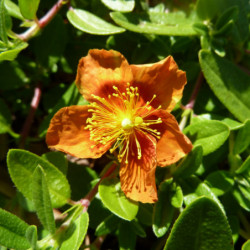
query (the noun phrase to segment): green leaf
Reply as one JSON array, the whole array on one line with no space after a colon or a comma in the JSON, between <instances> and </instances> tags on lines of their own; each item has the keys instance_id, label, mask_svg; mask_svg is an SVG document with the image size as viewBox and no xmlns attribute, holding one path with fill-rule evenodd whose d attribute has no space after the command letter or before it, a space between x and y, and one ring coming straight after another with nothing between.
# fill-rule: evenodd
<instances>
[{"instance_id":1,"label":"green leaf","mask_svg":"<svg viewBox=\"0 0 250 250\"><path fill-rule=\"evenodd\" d=\"M133 226L129 223L124 221L125 222L120 223L119 228L118 241L119 239L119 249L122 250L133 250L135 249L136 241L136 235L133 230Z\"/></svg>"},{"instance_id":2,"label":"green leaf","mask_svg":"<svg viewBox=\"0 0 250 250\"><path fill-rule=\"evenodd\" d=\"M28 199L32 200L33 196L32 191L32 184L33 174L38 164L42 167L46 175L46 177L53 207L60 207L66 203L70 197L70 188L66 178L56 167L42 158L34 154L24 150L14 149L10 149L7 156L7 161L9 172L13 182L16 186L24 195Z\"/></svg>"},{"instance_id":3,"label":"green leaf","mask_svg":"<svg viewBox=\"0 0 250 250\"><path fill-rule=\"evenodd\" d=\"M132 229L135 233L137 235L143 238L145 238L147 236L145 231L144 229L136 218L135 219L131 221Z\"/></svg>"},{"instance_id":4,"label":"green leaf","mask_svg":"<svg viewBox=\"0 0 250 250\"><path fill-rule=\"evenodd\" d=\"M189 250L233 250L232 234L226 217L222 212L216 203L212 200L205 197L203 197L198 199L191 204L184 210L176 221L169 237L163 250L178 250L182 249Z\"/></svg>"},{"instance_id":5,"label":"green leaf","mask_svg":"<svg viewBox=\"0 0 250 250\"><path fill-rule=\"evenodd\" d=\"M5 60L9 61L13 61L17 56L20 52L28 46L28 43L19 41L17 41L12 47L8 48L5 48L8 50L1 52L0 53L0 62Z\"/></svg>"},{"instance_id":6,"label":"green leaf","mask_svg":"<svg viewBox=\"0 0 250 250\"><path fill-rule=\"evenodd\" d=\"M7 44L8 44L7 27L6 28L7 16L8 14L5 7L4 0L0 0L0 37L6 45Z\"/></svg>"},{"instance_id":7,"label":"green leaf","mask_svg":"<svg viewBox=\"0 0 250 250\"><path fill-rule=\"evenodd\" d=\"M37 249L37 227L34 225L32 225L28 227L26 231L26 237L30 244L32 248L32 249L36 250L34 249Z\"/></svg>"},{"instance_id":8,"label":"green leaf","mask_svg":"<svg viewBox=\"0 0 250 250\"><path fill-rule=\"evenodd\" d=\"M97 236L101 236L104 235L109 234L117 229L121 220L121 219L113 214L112 214L106 218L100 223L96 229L95 235Z\"/></svg>"},{"instance_id":9,"label":"green leaf","mask_svg":"<svg viewBox=\"0 0 250 250\"><path fill-rule=\"evenodd\" d=\"M21 13L22 14L24 18L32 20L36 18L36 12L37 12L40 0L18 0L19 5Z\"/></svg>"},{"instance_id":10,"label":"green leaf","mask_svg":"<svg viewBox=\"0 0 250 250\"><path fill-rule=\"evenodd\" d=\"M79 217L70 224L65 233L62 240L62 244L60 248L60 250L78 250L80 247L85 237L88 227L89 219L88 214L87 212L83 212Z\"/></svg>"},{"instance_id":11,"label":"green leaf","mask_svg":"<svg viewBox=\"0 0 250 250\"><path fill-rule=\"evenodd\" d=\"M202 70L207 81L210 87L214 93L217 97L234 116L242 122L243 122L250 117L250 77L246 73L239 69L236 65L229 61L214 54L214 53L203 50L201 50L199 54L199 58Z\"/></svg>"},{"instance_id":12,"label":"green leaf","mask_svg":"<svg viewBox=\"0 0 250 250\"><path fill-rule=\"evenodd\" d=\"M250 156L248 156L248 157L240 167L235 171L237 174L250 175Z\"/></svg>"},{"instance_id":13,"label":"green leaf","mask_svg":"<svg viewBox=\"0 0 250 250\"><path fill-rule=\"evenodd\" d=\"M10 16L14 17L23 21L25 20L22 15L20 11L20 9L15 3L10 0L4 0L5 7L8 12Z\"/></svg>"},{"instance_id":14,"label":"green leaf","mask_svg":"<svg viewBox=\"0 0 250 250\"><path fill-rule=\"evenodd\" d=\"M51 203L50 196L44 171L43 171L42 167L38 165L35 170L33 174L32 186L33 194L33 202L39 219L46 230L53 234L55 231L55 224L53 212Z\"/></svg>"},{"instance_id":15,"label":"green leaf","mask_svg":"<svg viewBox=\"0 0 250 250\"><path fill-rule=\"evenodd\" d=\"M250 180L249 176L240 175L236 175L238 176L235 179L235 186L233 190L233 194L236 199L241 207L247 211L250 212L250 191L249 193L250 187Z\"/></svg>"},{"instance_id":16,"label":"green leaf","mask_svg":"<svg viewBox=\"0 0 250 250\"><path fill-rule=\"evenodd\" d=\"M133 0L101 0L108 8L114 11L127 12L129 12L133 10L135 5L135 1Z\"/></svg>"},{"instance_id":17,"label":"green leaf","mask_svg":"<svg viewBox=\"0 0 250 250\"><path fill-rule=\"evenodd\" d=\"M112 34L121 33L125 31L124 29L113 25L109 23L89 12L84 10L78 9L70 9L67 13L67 17L70 23L76 28L84 32L96 35L110 35Z\"/></svg>"},{"instance_id":18,"label":"green leaf","mask_svg":"<svg viewBox=\"0 0 250 250\"><path fill-rule=\"evenodd\" d=\"M210 187L213 193L218 196L222 195L226 192L230 190L233 186L234 184L234 180L232 176L226 171L220 170L222 171L215 171L208 175L205 181Z\"/></svg>"},{"instance_id":19,"label":"green leaf","mask_svg":"<svg viewBox=\"0 0 250 250\"><path fill-rule=\"evenodd\" d=\"M11 127L11 121L12 123L11 114L9 110L8 107L4 101L4 100L0 98L0 134L5 133L9 131L10 131Z\"/></svg>"},{"instance_id":20,"label":"green leaf","mask_svg":"<svg viewBox=\"0 0 250 250\"><path fill-rule=\"evenodd\" d=\"M135 218L136 215L138 211L138 203L128 199L126 197L121 189L120 182L117 178L113 178L111 179L104 179L99 186L99 194L102 201L105 206L113 213L119 217L126 220L130 221Z\"/></svg>"},{"instance_id":21,"label":"green leaf","mask_svg":"<svg viewBox=\"0 0 250 250\"><path fill-rule=\"evenodd\" d=\"M242 249L243 250L249 250L250 248L250 240L248 240L243 244Z\"/></svg>"},{"instance_id":22,"label":"green leaf","mask_svg":"<svg viewBox=\"0 0 250 250\"><path fill-rule=\"evenodd\" d=\"M203 155L207 155L213 152L219 148L227 139L229 135L229 128L223 123L218 121L212 120L206 120L208 121L203 121L195 123L194 123L190 125L184 129L184 133L188 135L188 136L194 144L193 143L194 146L199 145L201 145L203 149Z\"/></svg>"},{"instance_id":23,"label":"green leaf","mask_svg":"<svg viewBox=\"0 0 250 250\"><path fill-rule=\"evenodd\" d=\"M184 201L186 205L188 205L192 203L195 200L200 197L205 196L215 201L218 205L223 213L225 213L224 208L221 203L220 201L208 186L207 184L200 181L198 177L193 176L183 180L179 180L181 186L184 193Z\"/></svg>"},{"instance_id":24,"label":"green leaf","mask_svg":"<svg viewBox=\"0 0 250 250\"><path fill-rule=\"evenodd\" d=\"M154 207L153 216L153 228L154 234L158 237L162 237L168 230L172 222L175 210L175 207L181 207L183 201L183 197L181 188L175 183L174 183L172 178L161 183L158 193L158 200Z\"/></svg>"},{"instance_id":25,"label":"green leaf","mask_svg":"<svg viewBox=\"0 0 250 250\"><path fill-rule=\"evenodd\" d=\"M30 245L25 236L26 230L27 230L29 226L22 220L16 216L0 208L0 244L9 248L20 249L27 249L31 246Z\"/></svg>"},{"instance_id":26,"label":"green leaf","mask_svg":"<svg viewBox=\"0 0 250 250\"><path fill-rule=\"evenodd\" d=\"M234 154L240 154L246 150L249 147L250 143L250 120L247 120L244 125L238 132L237 136L235 140L233 151Z\"/></svg>"},{"instance_id":27,"label":"green leaf","mask_svg":"<svg viewBox=\"0 0 250 250\"><path fill-rule=\"evenodd\" d=\"M126 14L118 12L111 12L111 17L117 24L131 31L139 33L143 33L160 35L179 36L188 36L197 35L196 31L192 28L193 22L186 18L185 14L183 12L165 13L158 13L152 12L144 13L138 14L140 13L126 13Z\"/></svg>"},{"instance_id":28,"label":"green leaf","mask_svg":"<svg viewBox=\"0 0 250 250\"><path fill-rule=\"evenodd\" d=\"M67 174L68 164L68 162L64 154L60 152L50 152L43 154L42 157L43 158L54 165L55 166L65 175Z\"/></svg>"},{"instance_id":29,"label":"green leaf","mask_svg":"<svg viewBox=\"0 0 250 250\"><path fill-rule=\"evenodd\" d=\"M199 167L202 161L203 151L202 146L198 145L199 146L194 147L190 153L184 158L174 171L173 175L174 175L175 178L180 178L178 177L184 178L188 177L194 173L196 172L196 171Z\"/></svg>"}]
</instances>

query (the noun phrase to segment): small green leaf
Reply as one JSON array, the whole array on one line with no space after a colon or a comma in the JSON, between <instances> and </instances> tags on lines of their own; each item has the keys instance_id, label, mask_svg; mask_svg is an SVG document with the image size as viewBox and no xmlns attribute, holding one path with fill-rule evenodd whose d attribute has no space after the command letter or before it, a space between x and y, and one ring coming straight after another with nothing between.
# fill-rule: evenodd
<instances>
[{"instance_id":1,"label":"small green leaf","mask_svg":"<svg viewBox=\"0 0 250 250\"><path fill-rule=\"evenodd\" d=\"M8 14L6 10L4 0L0 0L0 37L6 45L7 44L8 44L7 27L6 28L7 16Z\"/></svg>"},{"instance_id":2,"label":"small green leaf","mask_svg":"<svg viewBox=\"0 0 250 250\"><path fill-rule=\"evenodd\" d=\"M138 211L138 203L128 199L126 197L121 189L120 182L117 178L114 178L110 179L104 179L99 186L99 194L102 201L105 206L113 213L119 217L123 218L123 219L131 221L133 219L134 219Z\"/></svg>"},{"instance_id":3,"label":"small green leaf","mask_svg":"<svg viewBox=\"0 0 250 250\"><path fill-rule=\"evenodd\" d=\"M136 218L135 219L131 221L132 229L135 233L137 235L141 237L141 238L145 238L147 236L145 231L144 229Z\"/></svg>"},{"instance_id":4,"label":"small green leaf","mask_svg":"<svg viewBox=\"0 0 250 250\"><path fill-rule=\"evenodd\" d=\"M136 234L134 233L133 226L128 222L122 221L124 222L120 223L119 228L118 241L119 239L119 249L122 250L133 250L135 249L136 241Z\"/></svg>"},{"instance_id":5,"label":"small green leaf","mask_svg":"<svg viewBox=\"0 0 250 250\"><path fill-rule=\"evenodd\" d=\"M9 248L20 249L27 249L31 246L25 236L26 230L30 227L26 223L16 216L0 208L0 244Z\"/></svg>"},{"instance_id":6,"label":"small green leaf","mask_svg":"<svg viewBox=\"0 0 250 250\"><path fill-rule=\"evenodd\" d=\"M244 125L238 132L237 136L235 140L233 151L234 154L240 154L246 150L249 147L250 143L250 120L247 120Z\"/></svg>"},{"instance_id":7,"label":"small green leaf","mask_svg":"<svg viewBox=\"0 0 250 250\"><path fill-rule=\"evenodd\" d=\"M218 196L222 195L233 187L234 183L234 179L233 178L227 171L222 171L215 171L208 175L205 181L210 187L214 194Z\"/></svg>"},{"instance_id":8,"label":"small green leaf","mask_svg":"<svg viewBox=\"0 0 250 250\"><path fill-rule=\"evenodd\" d=\"M183 12L165 13L158 13L152 12L144 13L138 14L140 13L131 13L111 12L111 17L117 24L131 31L139 33L143 33L160 35L187 36L197 35L196 31L192 28L193 22L186 18L185 14Z\"/></svg>"},{"instance_id":9,"label":"small green leaf","mask_svg":"<svg viewBox=\"0 0 250 250\"><path fill-rule=\"evenodd\" d=\"M59 207L63 205L67 202L70 197L70 188L66 178L56 167L42 158L34 154L24 150L15 149L11 149L8 153L7 158L7 162L10 175L13 181L16 186L28 199L32 200L33 196L32 191L32 184L33 174L38 164L42 167L45 172L49 190L51 197L52 207Z\"/></svg>"},{"instance_id":10,"label":"small green leaf","mask_svg":"<svg viewBox=\"0 0 250 250\"><path fill-rule=\"evenodd\" d=\"M154 207L153 218L153 230L156 236L158 237L162 237L168 230L172 222L174 214L175 208L176 207L181 207L183 200L182 190L173 181L173 179L169 179L161 183L158 193L158 200Z\"/></svg>"},{"instance_id":11,"label":"small green leaf","mask_svg":"<svg viewBox=\"0 0 250 250\"><path fill-rule=\"evenodd\" d=\"M248 240L243 244L242 249L243 250L249 250L250 248L250 240Z\"/></svg>"},{"instance_id":12,"label":"small green leaf","mask_svg":"<svg viewBox=\"0 0 250 250\"><path fill-rule=\"evenodd\" d=\"M185 157L174 171L173 175L178 178L179 177L184 178L188 177L194 173L196 172L196 171L199 167L202 161L203 151L202 146L198 145L199 146L194 147L190 153Z\"/></svg>"},{"instance_id":13,"label":"small green leaf","mask_svg":"<svg viewBox=\"0 0 250 250\"><path fill-rule=\"evenodd\" d=\"M133 10L135 5L135 0L101 0L108 8L114 11L127 12L129 12Z\"/></svg>"},{"instance_id":14,"label":"small green leaf","mask_svg":"<svg viewBox=\"0 0 250 250\"><path fill-rule=\"evenodd\" d=\"M203 50L201 50L199 54L199 58L202 70L207 81L210 87L214 93L217 97L234 116L242 122L243 122L250 117L250 78L246 73L239 69L236 65L231 62L216 55L214 53Z\"/></svg>"},{"instance_id":15,"label":"small green leaf","mask_svg":"<svg viewBox=\"0 0 250 250\"><path fill-rule=\"evenodd\" d=\"M26 237L30 244L33 250L37 249L37 227L34 225L32 225L28 227L26 231Z\"/></svg>"},{"instance_id":16,"label":"small green leaf","mask_svg":"<svg viewBox=\"0 0 250 250\"><path fill-rule=\"evenodd\" d=\"M67 17L70 23L76 28L84 32L97 35L109 35L119 33L121 33L125 31L124 29L113 25L109 23L89 12L84 10L78 9L70 9L67 13Z\"/></svg>"},{"instance_id":17,"label":"small green leaf","mask_svg":"<svg viewBox=\"0 0 250 250\"><path fill-rule=\"evenodd\" d=\"M36 12L37 12L40 1L41 0L18 0L19 5L21 13L22 14L24 18L32 20L36 18Z\"/></svg>"},{"instance_id":18,"label":"small green leaf","mask_svg":"<svg viewBox=\"0 0 250 250\"><path fill-rule=\"evenodd\" d=\"M235 179L235 186L233 190L233 194L236 199L241 207L247 211L250 212L250 191L249 193L250 187L250 178L247 176L241 175L237 175L237 176Z\"/></svg>"},{"instance_id":19,"label":"small green leaf","mask_svg":"<svg viewBox=\"0 0 250 250\"><path fill-rule=\"evenodd\" d=\"M233 250L233 246L232 237L231 231L225 215L214 201L210 199L205 197L201 197L192 203L184 210L176 221L169 237L163 250L178 250L182 249L189 250Z\"/></svg>"},{"instance_id":20,"label":"small green leaf","mask_svg":"<svg viewBox=\"0 0 250 250\"><path fill-rule=\"evenodd\" d=\"M28 46L28 43L24 42L17 41L12 47L8 48L6 48L6 50L2 52L0 52L0 62L5 60L9 61L13 61L17 56L20 52Z\"/></svg>"},{"instance_id":21,"label":"small green leaf","mask_svg":"<svg viewBox=\"0 0 250 250\"><path fill-rule=\"evenodd\" d=\"M248 157L240 167L235 171L237 174L250 175L250 156L248 156Z\"/></svg>"},{"instance_id":22,"label":"small green leaf","mask_svg":"<svg viewBox=\"0 0 250 250\"><path fill-rule=\"evenodd\" d=\"M52 207L51 203L50 196L46 180L45 174L41 166L38 165L35 170L33 174L32 184L33 196L33 202L39 219L46 230L53 234L55 231L55 224Z\"/></svg>"},{"instance_id":23,"label":"small green leaf","mask_svg":"<svg viewBox=\"0 0 250 250\"><path fill-rule=\"evenodd\" d=\"M5 133L9 131L10 131L11 127L11 121L12 123L11 114L8 107L4 101L4 100L0 98L0 134Z\"/></svg>"},{"instance_id":24,"label":"small green leaf","mask_svg":"<svg viewBox=\"0 0 250 250\"><path fill-rule=\"evenodd\" d=\"M50 152L43 154L42 157L43 158L54 165L55 166L65 175L67 174L68 164L68 163L67 159L66 159L64 154L60 152Z\"/></svg>"},{"instance_id":25,"label":"small green leaf","mask_svg":"<svg viewBox=\"0 0 250 250\"><path fill-rule=\"evenodd\" d=\"M186 129L185 127L184 134L185 132L194 144L194 146L199 145L201 145L203 149L203 155L207 155L213 152L217 149L225 142L229 135L229 128L223 123L218 121L212 120L206 120L208 121L203 121L191 124Z\"/></svg>"},{"instance_id":26,"label":"small green leaf","mask_svg":"<svg viewBox=\"0 0 250 250\"><path fill-rule=\"evenodd\" d=\"M96 229L95 235L97 236L101 236L104 235L109 234L117 229L121 220L120 218L113 214L112 214L109 216L104 220L100 223Z\"/></svg>"},{"instance_id":27,"label":"small green leaf","mask_svg":"<svg viewBox=\"0 0 250 250\"><path fill-rule=\"evenodd\" d=\"M88 214L87 212L83 212L79 217L70 224L65 233L62 239L62 243L60 249L61 250L78 250L80 247L84 239L87 232L89 220Z\"/></svg>"},{"instance_id":28,"label":"small green leaf","mask_svg":"<svg viewBox=\"0 0 250 250\"><path fill-rule=\"evenodd\" d=\"M184 179L179 180L181 186L184 193L184 201L186 205L188 205L192 203L195 200L200 197L205 196L215 201L218 205L223 213L225 213L224 207L222 205L220 201L208 186L207 184L200 181L198 177L193 176L188 178L183 180Z\"/></svg>"},{"instance_id":29,"label":"small green leaf","mask_svg":"<svg viewBox=\"0 0 250 250\"><path fill-rule=\"evenodd\" d=\"M20 9L15 3L10 0L4 0L5 7L9 14L11 16L21 20L24 21L24 19L20 11Z\"/></svg>"}]
</instances>

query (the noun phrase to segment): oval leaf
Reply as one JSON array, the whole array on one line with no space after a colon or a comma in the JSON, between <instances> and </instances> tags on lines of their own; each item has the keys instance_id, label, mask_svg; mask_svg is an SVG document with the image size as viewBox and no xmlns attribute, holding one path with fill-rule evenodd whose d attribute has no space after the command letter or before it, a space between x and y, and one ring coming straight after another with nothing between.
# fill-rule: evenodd
<instances>
[{"instance_id":1,"label":"oval leaf","mask_svg":"<svg viewBox=\"0 0 250 250\"><path fill-rule=\"evenodd\" d=\"M120 187L120 181L116 178L112 178L114 179L107 179L103 180L99 186L99 194L101 199L103 203L111 212L120 217L126 220L130 221L135 218L136 215L138 211L138 203L135 202L131 200L127 199Z\"/></svg>"},{"instance_id":2,"label":"oval leaf","mask_svg":"<svg viewBox=\"0 0 250 250\"><path fill-rule=\"evenodd\" d=\"M80 247L84 239L88 228L89 218L88 214L87 212L83 212L76 220L74 220L67 229L64 235L62 240L63 242L60 248L60 250L78 250Z\"/></svg>"},{"instance_id":3,"label":"oval leaf","mask_svg":"<svg viewBox=\"0 0 250 250\"><path fill-rule=\"evenodd\" d=\"M151 12L139 14L137 13L126 13L126 14L118 12L114 12L110 14L112 19L119 25L131 31L139 33L144 33L162 35L188 36L195 35L198 33L192 28L193 23L182 14L184 13L157 13Z\"/></svg>"},{"instance_id":4,"label":"oval leaf","mask_svg":"<svg viewBox=\"0 0 250 250\"><path fill-rule=\"evenodd\" d=\"M154 232L157 237L162 237L168 230L172 222L174 214L175 208L172 203L173 203L179 207L182 205L183 198L181 188L179 192L176 185L173 181L173 179L169 179L161 183L158 193L158 200L154 207L153 216L153 230ZM181 192L181 195L177 195L176 194ZM182 196L178 199L176 199L176 197ZM178 203L177 200L181 200Z\"/></svg>"},{"instance_id":5,"label":"oval leaf","mask_svg":"<svg viewBox=\"0 0 250 250\"><path fill-rule=\"evenodd\" d=\"M135 5L135 1L133 0L100 0L110 9L116 11L125 12L129 12L133 10Z\"/></svg>"},{"instance_id":6,"label":"oval leaf","mask_svg":"<svg viewBox=\"0 0 250 250\"><path fill-rule=\"evenodd\" d=\"M234 116L242 122L243 122L250 117L250 77L246 73L239 69L235 64L208 51L202 50L199 54L199 58L201 67L205 77L210 87L214 93L217 97Z\"/></svg>"},{"instance_id":7,"label":"oval leaf","mask_svg":"<svg viewBox=\"0 0 250 250\"><path fill-rule=\"evenodd\" d=\"M38 165L33 174L32 186L33 194L33 201L38 217L40 220L45 229L47 229L52 235L55 231L55 224L53 212L51 204L50 196L44 171L43 171L42 167Z\"/></svg>"},{"instance_id":8,"label":"oval leaf","mask_svg":"<svg viewBox=\"0 0 250 250\"><path fill-rule=\"evenodd\" d=\"M0 244L9 248L20 249L26 249L30 248L30 245L25 235L27 230L29 226L26 223L16 216L0 208Z\"/></svg>"},{"instance_id":9,"label":"oval leaf","mask_svg":"<svg viewBox=\"0 0 250 250\"><path fill-rule=\"evenodd\" d=\"M223 123L218 121L210 120L206 120L208 121L203 121L192 124L187 127L184 131L188 136L194 144L193 143L194 146L199 145L201 145L203 149L203 155L205 155L209 154L213 152L217 149L225 142L229 135L229 128Z\"/></svg>"},{"instance_id":10,"label":"oval leaf","mask_svg":"<svg viewBox=\"0 0 250 250\"><path fill-rule=\"evenodd\" d=\"M29 199L32 200L33 196L32 191L32 185L33 173L36 168L38 164L42 167L46 175L46 177L53 207L59 207L65 204L70 197L70 188L67 180L63 174L53 165L42 158L34 154L24 150L15 149L11 149L8 153L7 160L8 168L12 179L17 188Z\"/></svg>"},{"instance_id":11,"label":"oval leaf","mask_svg":"<svg viewBox=\"0 0 250 250\"><path fill-rule=\"evenodd\" d=\"M121 33L125 31L124 29L113 25L105 21L91 13L84 10L78 9L70 9L67 13L67 17L69 21L73 26L82 31L88 33L98 35L108 35L112 34Z\"/></svg>"},{"instance_id":12,"label":"oval leaf","mask_svg":"<svg viewBox=\"0 0 250 250\"><path fill-rule=\"evenodd\" d=\"M96 229L95 235L97 236L101 236L106 234L110 234L111 232L116 230L120 223L121 219L113 214L112 214L109 216L104 220L100 223Z\"/></svg>"},{"instance_id":13,"label":"oval leaf","mask_svg":"<svg viewBox=\"0 0 250 250\"><path fill-rule=\"evenodd\" d=\"M216 203L210 199L205 197L203 197L198 199L191 204L182 212L180 216L176 221L169 237L166 243L164 250L178 250L182 249L189 250L199 250L203 249L210 250L233 250L233 244L231 232L229 225L227 221L226 217Z\"/></svg>"},{"instance_id":14,"label":"oval leaf","mask_svg":"<svg viewBox=\"0 0 250 250\"><path fill-rule=\"evenodd\" d=\"M18 0L21 13L26 19L30 19L31 20L36 18L36 12L37 12L40 0Z\"/></svg>"},{"instance_id":15,"label":"oval leaf","mask_svg":"<svg viewBox=\"0 0 250 250\"><path fill-rule=\"evenodd\" d=\"M0 98L0 134L5 133L9 131L10 131L11 122L12 118L11 120L11 114L9 110L7 105L5 104L4 100Z\"/></svg>"},{"instance_id":16,"label":"oval leaf","mask_svg":"<svg viewBox=\"0 0 250 250\"><path fill-rule=\"evenodd\" d=\"M28 227L26 231L26 237L32 247L32 249L36 249L37 247L37 227L34 225L32 225Z\"/></svg>"}]
</instances>

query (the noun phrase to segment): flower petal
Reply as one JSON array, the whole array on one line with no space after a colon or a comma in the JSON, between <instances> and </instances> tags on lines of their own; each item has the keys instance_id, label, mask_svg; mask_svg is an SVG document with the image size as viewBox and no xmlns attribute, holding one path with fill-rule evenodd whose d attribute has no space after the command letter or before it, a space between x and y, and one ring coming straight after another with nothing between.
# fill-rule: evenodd
<instances>
[{"instance_id":1,"label":"flower petal","mask_svg":"<svg viewBox=\"0 0 250 250\"><path fill-rule=\"evenodd\" d=\"M172 164L176 162L191 151L193 146L189 139L180 131L178 124L174 116L163 110L158 110L153 114L162 119L163 123L153 126L161 133L161 137L157 143L156 151L157 153L157 162L159 166L164 166Z\"/></svg>"},{"instance_id":2,"label":"flower petal","mask_svg":"<svg viewBox=\"0 0 250 250\"><path fill-rule=\"evenodd\" d=\"M92 49L94 50L90 50L87 56L82 58L79 62L76 79L76 84L80 92L86 100L91 101L95 101L91 95L92 94L102 97L106 98L114 92L113 87L115 85L121 89L121 86L126 87L126 83L132 81L132 73L128 63L124 56L118 52L113 50L108 51L104 50Z\"/></svg>"},{"instance_id":3,"label":"flower petal","mask_svg":"<svg viewBox=\"0 0 250 250\"><path fill-rule=\"evenodd\" d=\"M142 156L140 160L137 157L137 148L136 144L135 139L131 138L130 142L130 146L128 156L128 163L126 164L124 158L121 163L120 173L121 187L123 191L127 197L133 200L138 201L145 203L153 203L157 201L157 194L155 182L156 156L156 142L155 138L150 135L146 135L140 132L136 132L136 136L141 146L141 152Z\"/></svg>"},{"instance_id":4,"label":"flower petal","mask_svg":"<svg viewBox=\"0 0 250 250\"><path fill-rule=\"evenodd\" d=\"M186 73L183 71L178 69L178 67L172 56L170 56L159 62L153 64L137 65L132 65L130 66L132 70L134 78L133 85L138 86L141 96L147 101L151 100L151 99L155 93L156 97L151 104L155 109L160 105L169 112L173 109L175 105L182 97L183 88L187 81L186 78Z\"/></svg>"},{"instance_id":5,"label":"flower petal","mask_svg":"<svg viewBox=\"0 0 250 250\"><path fill-rule=\"evenodd\" d=\"M91 148L93 143L90 139L89 134L89 130L84 129L86 125L86 121L92 114L88 110L89 106L71 106L60 109L54 116L51 121L46 137L46 141L49 147L49 148L59 150L79 158L98 158L110 148L110 144L101 147L97 146Z\"/></svg>"}]
</instances>

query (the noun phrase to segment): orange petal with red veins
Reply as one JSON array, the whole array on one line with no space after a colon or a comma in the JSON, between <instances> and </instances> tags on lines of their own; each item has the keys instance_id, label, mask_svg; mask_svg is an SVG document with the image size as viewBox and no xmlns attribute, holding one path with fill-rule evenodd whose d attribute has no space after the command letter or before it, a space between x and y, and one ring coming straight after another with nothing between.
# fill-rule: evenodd
<instances>
[{"instance_id":1,"label":"orange petal with red veins","mask_svg":"<svg viewBox=\"0 0 250 250\"><path fill-rule=\"evenodd\" d=\"M193 146L191 142L180 130L177 122L175 118L170 114L163 110L158 110L153 114L162 119L162 123L154 126L161 134L161 137L157 143L156 151L157 153L157 162L159 166L164 166L172 164L176 162L191 151Z\"/></svg>"},{"instance_id":2,"label":"orange petal with red veins","mask_svg":"<svg viewBox=\"0 0 250 250\"><path fill-rule=\"evenodd\" d=\"M54 116L51 121L46 137L46 141L49 148L58 150L79 158L98 158L103 154L109 149L110 145L100 146L102 147L97 146L91 149L93 143L90 139L90 135L89 130L85 130L86 123L86 119L92 115L89 111L88 113L89 106L71 106L60 109Z\"/></svg>"},{"instance_id":3,"label":"orange petal with red veins","mask_svg":"<svg viewBox=\"0 0 250 250\"><path fill-rule=\"evenodd\" d=\"M140 160L137 157L137 148L135 140L131 137L130 141L130 145L128 157L128 163L126 164L124 158L121 163L120 173L121 187L123 191L127 197L133 200L138 201L145 203L153 203L157 201L157 192L155 182L156 156L156 142L155 138L150 135L146 135L140 132L136 132L137 138L141 146L141 152L142 156Z\"/></svg>"},{"instance_id":4,"label":"orange petal with red veins","mask_svg":"<svg viewBox=\"0 0 250 250\"><path fill-rule=\"evenodd\" d=\"M140 94L146 101L150 101L154 94L157 96L151 104L156 109L160 104L162 107L162 109L165 109L170 112L176 104L182 97L183 88L187 81L186 78L186 73L183 71L178 69L178 67L172 56L170 56L159 62L153 64L137 65L132 65L130 66L132 70L134 78L133 84L139 87Z\"/></svg>"},{"instance_id":5,"label":"orange petal with red veins","mask_svg":"<svg viewBox=\"0 0 250 250\"><path fill-rule=\"evenodd\" d=\"M126 87L126 83L132 81L132 73L128 63L124 56L118 52L113 50L108 51L104 50L92 49L94 50L90 50L87 56L82 58L79 62L76 79L76 84L80 92L86 100L91 101L95 101L91 95L92 94L102 97L107 98L110 94L114 93L113 86L117 86L121 91Z\"/></svg>"}]
</instances>

